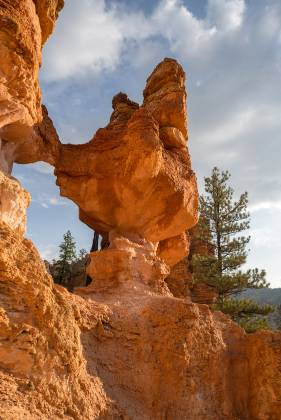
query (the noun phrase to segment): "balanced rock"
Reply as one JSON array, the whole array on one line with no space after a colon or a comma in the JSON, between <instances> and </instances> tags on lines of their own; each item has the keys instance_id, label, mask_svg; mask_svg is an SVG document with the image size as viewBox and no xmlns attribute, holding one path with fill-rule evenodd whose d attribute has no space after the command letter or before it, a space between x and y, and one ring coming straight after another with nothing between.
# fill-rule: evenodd
<instances>
[{"instance_id":1,"label":"balanced rock","mask_svg":"<svg viewBox=\"0 0 281 420\"><path fill-rule=\"evenodd\" d=\"M116 95L112 100L113 110L109 123L105 128L99 129L89 143L81 145L61 145L59 158L56 163L56 175L61 194L73 200L79 207L81 220L99 233L114 231L125 237L129 234L136 234L150 242L156 243L174 238L171 243L175 248L163 243L159 252L169 265L173 265L186 255L188 247L186 240L182 235L197 222L197 206L198 198L196 178L192 170L187 145L185 74L181 66L174 59L165 59L156 68L148 79L144 94L144 103L140 107L123 93ZM166 256L169 247L170 257Z\"/></svg>"}]
</instances>

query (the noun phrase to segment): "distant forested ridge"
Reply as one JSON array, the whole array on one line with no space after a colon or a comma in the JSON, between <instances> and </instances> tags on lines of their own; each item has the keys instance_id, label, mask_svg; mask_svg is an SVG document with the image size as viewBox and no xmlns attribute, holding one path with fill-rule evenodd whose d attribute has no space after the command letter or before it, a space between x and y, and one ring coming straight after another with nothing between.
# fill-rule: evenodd
<instances>
[{"instance_id":1,"label":"distant forested ridge","mask_svg":"<svg viewBox=\"0 0 281 420\"><path fill-rule=\"evenodd\" d=\"M268 321L271 327L272 328L281 330L281 288L262 288L260 289L248 289L242 292L238 297L238 299L251 299L255 301L259 304L266 305L264 304L276 305L276 310L268 316Z\"/></svg>"},{"instance_id":2,"label":"distant forested ridge","mask_svg":"<svg viewBox=\"0 0 281 420\"><path fill-rule=\"evenodd\" d=\"M242 292L239 296L239 298L248 299L252 299L261 304L268 304L281 305L281 288L261 288L259 289L248 289Z\"/></svg>"}]
</instances>

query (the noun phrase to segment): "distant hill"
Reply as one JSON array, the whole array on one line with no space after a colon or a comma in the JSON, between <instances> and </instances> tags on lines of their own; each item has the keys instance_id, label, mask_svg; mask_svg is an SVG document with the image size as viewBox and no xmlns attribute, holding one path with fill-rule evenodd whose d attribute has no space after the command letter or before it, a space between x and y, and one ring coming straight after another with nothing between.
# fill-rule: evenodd
<instances>
[{"instance_id":1,"label":"distant hill","mask_svg":"<svg viewBox=\"0 0 281 420\"><path fill-rule=\"evenodd\" d=\"M273 329L281 329L281 288L263 288L261 289L248 289L241 293L238 297L238 299L251 299L255 301L260 304L267 304L276 305L276 311L269 315L268 319L269 323Z\"/></svg>"},{"instance_id":2,"label":"distant hill","mask_svg":"<svg viewBox=\"0 0 281 420\"><path fill-rule=\"evenodd\" d=\"M264 304L268 304L281 305L281 288L263 288L261 289L248 289L239 295L239 299L244 298L248 299L252 299L256 301L258 303Z\"/></svg>"}]
</instances>

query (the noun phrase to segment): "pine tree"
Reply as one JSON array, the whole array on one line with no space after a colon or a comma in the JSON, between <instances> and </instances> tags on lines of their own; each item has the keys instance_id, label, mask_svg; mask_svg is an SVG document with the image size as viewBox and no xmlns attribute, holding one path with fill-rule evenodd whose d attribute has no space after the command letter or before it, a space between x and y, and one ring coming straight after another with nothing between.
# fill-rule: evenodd
<instances>
[{"instance_id":1,"label":"pine tree","mask_svg":"<svg viewBox=\"0 0 281 420\"><path fill-rule=\"evenodd\" d=\"M86 257L88 253L87 253L86 249L83 248L79 250L79 253L78 260L82 260Z\"/></svg>"},{"instance_id":2,"label":"pine tree","mask_svg":"<svg viewBox=\"0 0 281 420\"><path fill-rule=\"evenodd\" d=\"M69 230L63 235L63 242L59 246L60 251L59 258L56 263L56 274L55 279L56 283L62 284L64 280L65 275L70 269L72 263L77 260L76 253L76 245L73 236Z\"/></svg>"},{"instance_id":3,"label":"pine tree","mask_svg":"<svg viewBox=\"0 0 281 420\"><path fill-rule=\"evenodd\" d=\"M234 321L239 323L248 333L257 331L259 329L270 329L269 323L265 317L274 311L275 309L274 305L264 304L266 305L261 305L254 301L250 299L243 299L239 300L234 298L228 298L213 305L213 310L219 310L225 313L230 315Z\"/></svg>"},{"instance_id":4,"label":"pine tree","mask_svg":"<svg viewBox=\"0 0 281 420\"><path fill-rule=\"evenodd\" d=\"M192 262L195 282L204 283L214 287L218 294L217 308L228 313L232 312L233 319L244 319L246 315L243 311L243 301L239 301L235 306L233 302L233 296L248 288L268 287L265 270L260 271L256 268L252 270L242 271L241 266L246 263L247 253L247 246L251 238L242 234L250 227L250 216L247 210L248 200L247 192L242 193L238 200L234 200L234 191L228 184L231 174L227 171L221 171L215 166L210 177L205 177L205 195L200 196L200 219L197 231L198 239L203 243L205 242L212 251L209 255L194 255ZM247 309L247 316L259 313L258 305L248 305L246 301L244 305ZM237 316L237 305L241 307Z\"/></svg>"}]
</instances>

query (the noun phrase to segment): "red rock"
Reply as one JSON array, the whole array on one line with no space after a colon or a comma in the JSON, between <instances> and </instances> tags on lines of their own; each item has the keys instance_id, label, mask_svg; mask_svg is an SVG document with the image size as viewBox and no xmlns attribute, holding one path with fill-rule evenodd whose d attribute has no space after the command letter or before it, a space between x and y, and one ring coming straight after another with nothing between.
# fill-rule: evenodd
<instances>
[{"instance_id":1,"label":"red rock","mask_svg":"<svg viewBox=\"0 0 281 420\"><path fill-rule=\"evenodd\" d=\"M209 240L201 240L201 234L199 225L197 225L188 231L189 245L188 256L178 261L176 265L171 267L170 273L166 280L167 285L174 296L191 300L196 303L207 304L212 304L217 300L218 294L215 290L215 288L204 283L204 279L198 284L194 283L192 261L194 255L208 256L213 255L214 250ZM178 244L174 243L174 249L181 246L178 238ZM204 238L208 237L204 231Z\"/></svg>"},{"instance_id":2,"label":"red rock","mask_svg":"<svg viewBox=\"0 0 281 420\"><path fill-rule=\"evenodd\" d=\"M183 68L173 59L166 58L160 63L156 67L147 80L146 86L143 93L144 99L144 106L154 117L158 122L160 128L165 127L173 127L178 129L186 139L188 133L187 128L186 98L187 96L185 88L185 74Z\"/></svg>"},{"instance_id":3,"label":"red rock","mask_svg":"<svg viewBox=\"0 0 281 420\"><path fill-rule=\"evenodd\" d=\"M171 268L170 273L165 280L171 292L174 296L178 298L182 298L188 301L191 301L190 292L193 286L193 276L191 271L189 262L188 257L185 257L175 265Z\"/></svg>"},{"instance_id":4,"label":"red rock","mask_svg":"<svg viewBox=\"0 0 281 420\"><path fill-rule=\"evenodd\" d=\"M215 288L208 285L204 283L197 283L199 284L194 284L192 287L191 294L191 298L193 302L198 303L211 305L211 304L215 303L218 297L218 293L216 292Z\"/></svg>"},{"instance_id":5,"label":"red rock","mask_svg":"<svg viewBox=\"0 0 281 420\"><path fill-rule=\"evenodd\" d=\"M58 12L63 5L63 0L42 0L33 2L32 0L15 0L0 2L0 37L1 41L0 56L0 137L2 141L0 145L0 169L9 174L14 161L21 163L27 163L44 160L54 165L55 155L58 151L58 138L45 110L41 106L41 94L38 79L38 75L41 62L41 51L42 45L52 31Z\"/></svg>"},{"instance_id":6,"label":"red rock","mask_svg":"<svg viewBox=\"0 0 281 420\"><path fill-rule=\"evenodd\" d=\"M188 153L183 144L187 136L184 73L180 65L169 58L159 64L148 79L144 94L144 104L140 107L120 92L113 100L113 113L107 127L99 130L87 145L61 145L45 109L41 109L39 88L37 79L41 56L41 46L51 31L62 2L54 0L17 0L4 2L0 0L0 68L2 77L0 87L0 159L1 169L9 174L13 161L24 162L44 159L55 164L61 192L79 204L81 220L103 233L109 234L109 247L92 255L88 270L94 281L86 288L79 288L74 295L62 287L55 285L38 253L30 241L23 238L28 195L12 177L0 174L0 417L4 419L55 419L68 418L88 420L130 419L139 420L181 419L228 420L248 419L263 420L279 420L281 409L281 332L263 332L249 336L226 316L218 312L212 313L206 305L198 305L181 298L185 287L189 288L187 271L180 287L174 287L174 298L164 282L170 267L190 269L177 260L187 252L188 243L183 232L195 224L197 219L197 191ZM191 255L199 245L191 242Z\"/></svg>"},{"instance_id":7,"label":"red rock","mask_svg":"<svg viewBox=\"0 0 281 420\"><path fill-rule=\"evenodd\" d=\"M80 292L90 293L94 292L96 293L103 292L109 289L131 290L136 295L136 291L139 287L145 294L145 289L149 295L152 290L160 294L170 295L169 291L164 279L170 272L168 265L164 263L162 259L157 256L157 246L135 235L127 235L130 237L124 237L120 236L114 232L111 232L109 238L110 243L109 247L101 251L90 253L91 261L87 268L87 273L93 280L90 286L85 289L81 289Z\"/></svg>"},{"instance_id":8,"label":"red rock","mask_svg":"<svg viewBox=\"0 0 281 420\"><path fill-rule=\"evenodd\" d=\"M174 127L164 127L160 128L159 133L161 139L165 147L169 149L170 148L185 148L186 146L186 140L180 130Z\"/></svg>"},{"instance_id":9,"label":"red rock","mask_svg":"<svg viewBox=\"0 0 281 420\"><path fill-rule=\"evenodd\" d=\"M0 230L1 305L0 320L0 416L6 419L54 419L71 417L84 420L129 418L136 419L180 419L235 420L244 418L262 420L267 419L279 419L281 394L280 358L281 354L281 333L265 332L249 335L222 313L211 313L206 305L197 305L150 289L146 286L132 287L117 287L95 290L79 289L79 295L71 294L63 288L54 284L32 243L2 224ZM119 250L124 246L131 251L122 238Z\"/></svg>"},{"instance_id":10,"label":"red rock","mask_svg":"<svg viewBox=\"0 0 281 420\"><path fill-rule=\"evenodd\" d=\"M189 248L190 244L189 237L184 231L182 234L175 237L169 238L160 242L157 251L158 256L164 261L171 267L175 266L179 262L189 253Z\"/></svg>"},{"instance_id":11,"label":"red rock","mask_svg":"<svg viewBox=\"0 0 281 420\"><path fill-rule=\"evenodd\" d=\"M166 59L156 67L148 80L144 93L144 103L141 107L129 100L125 94L119 94L113 98L113 113L107 128L99 129L91 141L83 145L62 145L59 159L56 164L57 182L63 195L73 200L79 207L81 220L100 233L116 230L122 234L128 232L136 233L147 240L155 243L182 234L197 222L197 205L198 199L196 179L192 170L187 148L166 149L161 137L161 130L169 124L170 137L181 130L181 136L187 136L184 77L182 67L174 60Z\"/></svg>"},{"instance_id":12,"label":"red rock","mask_svg":"<svg viewBox=\"0 0 281 420\"><path fill-rule=\"evenodd\" d=\"M29 193L22 188L18 180L12 177L6 176L0 170L0 222L4 223L12 229L20 234L24 235L26 228L26 210L30 202L30 197Z\"/></svg>"}]
</instances>

